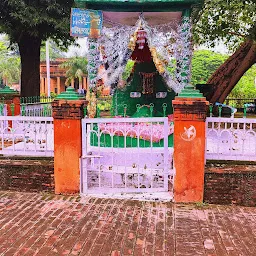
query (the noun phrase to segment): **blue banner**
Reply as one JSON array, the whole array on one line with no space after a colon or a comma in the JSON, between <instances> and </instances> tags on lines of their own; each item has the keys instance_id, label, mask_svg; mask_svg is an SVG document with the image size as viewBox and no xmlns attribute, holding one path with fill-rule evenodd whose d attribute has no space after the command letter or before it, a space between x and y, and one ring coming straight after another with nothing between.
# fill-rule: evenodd
<instances>
[{"instance_id":1,"label":"blue banner","mask_svg":"<svg viewBox=\"0 0 256 256\"><path fill-rule=\"evenodd\" d=\"M76 8L72 8L71 11L70 33L71 36L78 37L85 37L96 38L100 37L101 30L102 28L103 18L102 11L94 10L82 9Z\"/></svg>"}]
</instances>

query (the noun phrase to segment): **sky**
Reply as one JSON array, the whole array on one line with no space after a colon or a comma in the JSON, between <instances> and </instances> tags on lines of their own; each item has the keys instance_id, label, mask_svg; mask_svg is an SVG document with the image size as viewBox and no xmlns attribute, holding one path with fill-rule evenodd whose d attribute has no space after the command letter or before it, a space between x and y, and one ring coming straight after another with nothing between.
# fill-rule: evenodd
<instances>
[{"instance_id":1,"label":"sky","mask_svg":"<svg viewBox=\"0 0 256 256\"><path fill-rule=\"evenodd\" d=\"M72 57L77 55L80 56L86 56L88 49L87 38L79 38L77 41L77 42L80 46L81 47L70 46L68 51L65 55L67 56L65 57Z\"/></svg>"}]
</instances>

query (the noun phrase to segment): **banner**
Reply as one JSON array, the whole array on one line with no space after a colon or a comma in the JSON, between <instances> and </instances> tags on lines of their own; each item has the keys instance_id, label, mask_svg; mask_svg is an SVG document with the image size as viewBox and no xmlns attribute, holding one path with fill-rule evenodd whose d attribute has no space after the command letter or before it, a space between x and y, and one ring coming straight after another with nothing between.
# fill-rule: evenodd
<instances>
[{"instance_id":1,"label":"banner","mask_svg":"<svg viewBox=\"0 0 256 256\"><path fill-rule=\"evenodd\" d=\"M76 8L72 8L71 11L70 33L71 36L78 37L83 37L96 38L100 37L100 35L102 27L103 19L102 11L95 10L91 10Z\"/></svg>"}]
</instances>

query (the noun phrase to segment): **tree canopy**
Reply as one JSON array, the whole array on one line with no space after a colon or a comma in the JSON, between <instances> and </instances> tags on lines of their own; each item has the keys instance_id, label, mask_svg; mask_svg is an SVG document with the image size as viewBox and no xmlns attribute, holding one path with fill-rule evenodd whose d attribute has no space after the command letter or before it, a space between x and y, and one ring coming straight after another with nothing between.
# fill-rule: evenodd
<instances>
[{"instance_id":1,"label":"tree canopy","mask_svg":"<svg viewBox=\"0 0 256 256\"><path fill-rule=\"evenodd\" d=\"M72 0L9 0L0 0L0 31L7 33L9 35L11 42L19 42L24 35L26 35L43 40L45 40L50 37L56 40L60 45L69 46L70 40L74 40L69 35L70 11L74 1Z\"/></svg>"},{"instance_id":2,"label":"tree canopy","mask_svg":"<svg viewBox=\"0 0 256 256\"><path fill-rule=\"evenodd\" d=\"M18 82L20 78L20 59L18 55L14 52L9 50L6 45L7 44L7 40L5 37L4 39L0 41L0 79L2 84L3 82L3 85L12 85L13 82Z\"/></svg>"},{"instance_id":3,"label":"tree canopy","mask_svg":"<svg viewBox=\"0 0 256 256\"><path fill-rule=\"evenodd\" d=\"M222 65L229 56L224 54L214 52L209 50L198 50L194 52L192 60L192 84L196 85L197 84L206 84L209 79L214 73L218 67ZM256 65L253 65L243 76L240 80L236 85L229 95L230 98L251 98L256 97L256 87L255 83L256 73Z\"/></svg>"},{"instance_id":4,"label":"tree canopy","mask_svg":"<svg viewBox=\"0 0 256 256\"><path fill-rule=\"evenodd\" d=\"M79 89L82 89L82 80L83 76L87 75L87 59L83 57L80 57L76 56L76 57L71 58L66 61L62 64L61 63L61 67L66 68L67 68L66 75L67 79L66 77L65 85L69 85L77 78L79 82Z\"/></svg>"},{"instance_id":5,"label":"tree canopy","mask_svg":"<svg viewBox=\"0 0 256 256\"><path fill-rule=\"evenodd\" d=\"M197 22L194 28L194 41L200 44L206 43L212 47L219 40L223 40L228 47L234 52L215 72L209 79L207 83L213 84L213 91L207 95L207 99L211 102L223 102L242 77L256 62L256 0L205 0L203 8L198 15L194 15L194 18Z\"/></svg>"},{"instance_id":6,"label":"tree canopy","mask_svg":"<svg viewBox=\"0 0 256 256\"><path fill-rule=\"evenodd\" d=\"M21 58L21 96L36 96L40 94L40 71L39 67L40 61L40 49L42 42L49 38L51 38L61 46L66 47L73 41L69 34L70 10L73 4L73 0L11 0L0 0L0 32L8 33L11 43L17 43L18 45Z\"/></svg>"},{"instance_id":7,"label":"tree canopy","mask_svg":"<svg viewBox=\"0 0 256 256\"><path fill-rule=\"evenodd\" d=\"M228 56L223 54L214 52L209 50L198 50L194 52L192 60L192 76L191 80L192 84L206 84L208 80L218 67L223 64L228 57Z\"/></svg>"},{"instance_id":8,"label":"tree canopy","mask_svg":"<svg viewBox=\"0 0 256 256\"><path fill-rule=\"evenodd\" d=\"M214 46L218 40L221 40L233 50L237 48L245 39L249 39L256 40L256 0L205 0L204 3L203 8L200 10L199 15L195 16L194 21L197 24L194 28L194 39L197 43L201 44L206 43L211 46Z\"/></svg>"}]
</instances>

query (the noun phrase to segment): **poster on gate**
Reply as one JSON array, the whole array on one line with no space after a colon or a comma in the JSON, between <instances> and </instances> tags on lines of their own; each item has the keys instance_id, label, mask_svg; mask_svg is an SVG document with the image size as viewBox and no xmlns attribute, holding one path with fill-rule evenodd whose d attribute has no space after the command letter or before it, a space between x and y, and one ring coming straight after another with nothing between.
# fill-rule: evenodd
<instances>
[{"instance_id":1,"label":"poster on gate","mask_svg":"<svg viewBox=\"0 0 256 256\"><path fill-rule=\"evenodd\" d=\"M103 16L102 11L97 10L93 10L76 8L72 8L71 11L70 31L70 35L74 37L84 37L95 38L99 38L101 33L103 21Z\"/></svg>"}]
</instances>

